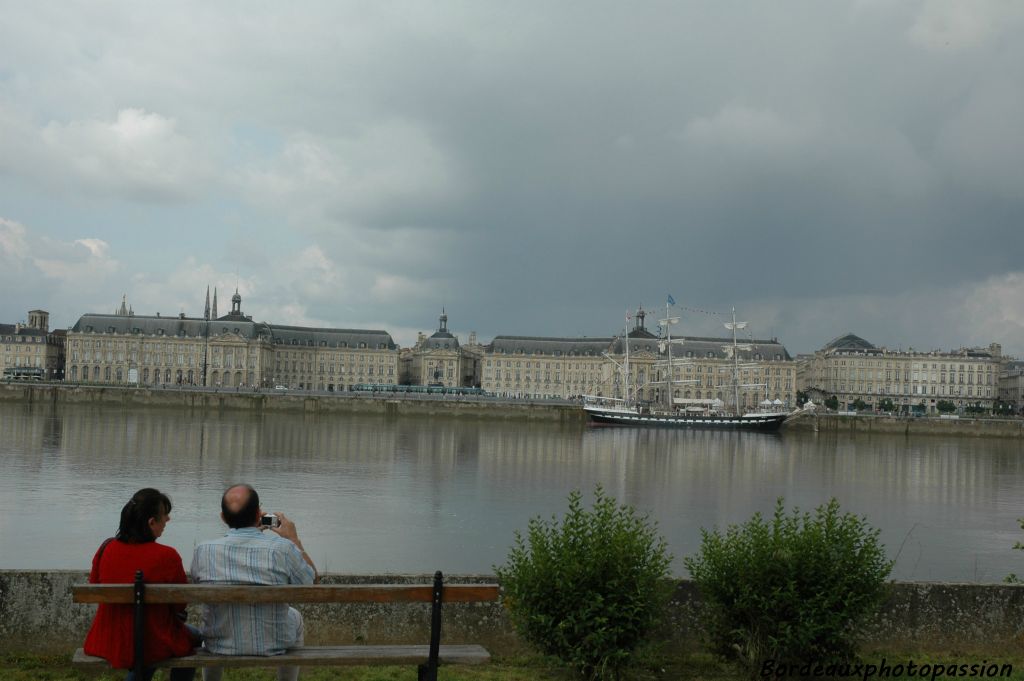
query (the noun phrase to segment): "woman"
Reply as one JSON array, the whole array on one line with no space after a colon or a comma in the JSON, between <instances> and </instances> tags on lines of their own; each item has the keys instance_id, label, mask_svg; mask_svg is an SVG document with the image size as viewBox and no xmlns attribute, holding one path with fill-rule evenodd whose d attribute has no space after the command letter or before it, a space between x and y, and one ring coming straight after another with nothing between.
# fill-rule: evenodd
<instances>
[{"instance_id":1,"label":"woman","mask_svg":"<svg viewBox=\"0 0 1024 681\"><path fill-rule=\"evenodd\" d=\"M180 556L175 549L156 543L170 519L171 501L166 495L153 488L144 488L135 493L122 510L119 528L115 537L104 542L93 557L89 583L133 583L136 570L142 569L146 583L187 583ZM146 605L144 663L147 667L144 679L136 680L131 672L127 681L149 681L154 673L153 663L171 657L188 655L199 642L198 631L184 623L184 604ZM100 604L94 620L83 646L84 653L105 658L114 668L131 668L133 664L133 605ZM192 681L196 671L189 667L171 670L170 681Z\"/></svg>"}]
</instances>

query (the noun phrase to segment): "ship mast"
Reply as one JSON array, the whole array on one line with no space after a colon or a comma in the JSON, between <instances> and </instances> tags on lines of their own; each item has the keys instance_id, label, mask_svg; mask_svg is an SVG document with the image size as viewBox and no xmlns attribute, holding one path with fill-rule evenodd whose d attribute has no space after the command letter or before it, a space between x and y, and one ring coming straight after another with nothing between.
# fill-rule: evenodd
<instances>
[{"instance_id":1,"label":"ship mast","mask_svg":"<svg viewBox=\"0 0 1024 681\"><path fill-rule=\"evenodd\" d=\"M679 322L681 318L670 316L670 304L667 299L666 304L666 317L658 322L666 327L666 341L668 356L668 363L666 379L667 405L667 409L671 412L673 405L673 391L672 393L673 379L672 344L671 333L671 325Z\"/></svg>"},{"instance_id":2,"label":"ship mast","mask_svg":"<svg viewBox=\"0 0 1024 681\"><path fill-rule=\"evenodd\" d=\"M732 344L731 348L726 348L731 351L733 363L734 408L737 416L741 415L741 410L739 400L739 349L751 349L750 345L740 346L737 342L736 330L746 328L748 322L737 322L735 310L733 306L732 311L732 322L724 322L724 326L732 331Z\"/></svg>"},{"instance_id":3,"label":"ship mast","mask_svg":"<svg viewBox=\"0 0 1024 681\"><path fill-rule=\"evenodd\" d=\"M623 396L624 400L624 405L628 407L631 403L630 400L631 398L629 384L630 378L629 355L629 325L631 321L631 314L627 310L626 319L627 323L625 329L624 336L625 348L624 371L624 391Z\"/></svg>"}]
</instances>

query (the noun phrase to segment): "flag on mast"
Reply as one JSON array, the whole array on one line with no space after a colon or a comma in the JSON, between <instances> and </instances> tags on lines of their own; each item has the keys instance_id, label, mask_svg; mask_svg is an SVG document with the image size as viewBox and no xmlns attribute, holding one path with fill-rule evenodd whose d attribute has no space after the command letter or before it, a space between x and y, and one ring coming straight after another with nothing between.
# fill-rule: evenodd
<instances>
[{"instance_id":1,"label":"flag on mast","mask_svg":"<svg viewBox=\"0 0 1024 681\"><path fill-rule=\"evenodd\" d=\"M668 294L667 299L667 303L670 305L675 305L675 301L671 294Z\"/></svg>"}]
</instances>

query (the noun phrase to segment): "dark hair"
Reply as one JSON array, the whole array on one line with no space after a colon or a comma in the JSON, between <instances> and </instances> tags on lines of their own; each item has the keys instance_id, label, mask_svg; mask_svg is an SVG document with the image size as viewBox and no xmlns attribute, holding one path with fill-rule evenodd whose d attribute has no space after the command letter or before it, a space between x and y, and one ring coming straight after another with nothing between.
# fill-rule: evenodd
<instances>
[{"instance_id":1,"label":"dark hair","mask_svg":"<svg viewBox=\"0 0 1024 681\"><path fill-rule=\"evenodd\" d=\"M171 501L167 495L153 488L143 488L136 492L131 499L123 508L121 512L119 528L115 536L120 541L136 544L150 542L156 539L149 525L149 520L170 513L172 506Z\"/></svg>"},{"instance_id":2,"label":"dark hair","mask_svg":"<svg viewBox=\"0 0 1024 681\"><path fill-rule=\"evenodd\" d=\"M255 524L255 517L260 505L258 493L251 485L243 484L234 484L227 488L222 496L221 507L224 520L229 528L237 529L241 528L250 527ZM228 491L237 487L243 487L247 489L249 493L247 501L241 508L236 511L232 511L228 508L225 500Z\"/></svg>"}]
</instances>

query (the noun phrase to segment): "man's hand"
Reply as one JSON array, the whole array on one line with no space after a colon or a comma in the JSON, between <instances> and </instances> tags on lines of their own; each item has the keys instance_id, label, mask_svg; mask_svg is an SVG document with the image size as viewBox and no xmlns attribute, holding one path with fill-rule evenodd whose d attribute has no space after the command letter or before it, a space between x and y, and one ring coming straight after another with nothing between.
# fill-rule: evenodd
<instances>
[{"instance_id":1,"label":"man's hand","mask_svg":"<svg viewBox=\"0 0 1024 681\"><path fill-rule=\"evenodd\" d=\"M295 524L291 521L282 513L275 513L280 522L279 528L268 528L280 536L290 541L301 549L302 545L298 537Z\"/></svg>"},{"instance_id":2,"label":"man's hand","mask_svg":"<svg viewBox=\"0 0 1024 681\"><path fill-rule=\"evenodd\" d=\"M319 576L315 565L310 557L303 547L301 542L298 537L295 524L291 521L282 513L275 513L281 522L278 528L269 528L280 536L290 541L302 552L302 556L305 562L312 568L314 575L314 583L319 581Z\"/></svg>"}]
</instances>

